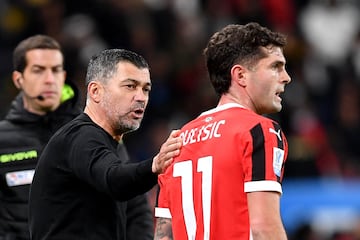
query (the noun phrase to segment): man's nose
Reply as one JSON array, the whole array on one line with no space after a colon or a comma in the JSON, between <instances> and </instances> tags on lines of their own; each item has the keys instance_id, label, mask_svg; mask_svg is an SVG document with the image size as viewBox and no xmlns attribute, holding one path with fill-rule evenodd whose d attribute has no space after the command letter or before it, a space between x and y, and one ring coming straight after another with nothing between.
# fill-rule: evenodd
<instances>
[{"instance_id":1,"label":"man's nose","mask_svg":"<svg viewBox=\"0 0 360 240\"><path fill-rule=\"evenodd\" d=\"M135 96L134 97L136 101L140 101L144 102L147 101L149 96L148 97L148 92L146 92L142 89L138 89L136 92Z\"/></svg>"},{"instance_id":2,"label":"man's nose","mask_svg":"<svg viewBox=\"0 0 360 240\"><path fill-rule=\"evenodd\" d=\"M291 78L287 71L285 69L284 74L284 80L282 80L288 84L291 82Z\"/></svg>"},{"instance_id":3,"label":"man's nose","mask_svg":"<svg viewBox=\"0 0 360 240\"><path fill-rule=\"evenodd\" d=\"M55 82L55 75L51 70L47 70L46 72L45 70L45 81L51 83Z\"/></svg>"}]
</instances>

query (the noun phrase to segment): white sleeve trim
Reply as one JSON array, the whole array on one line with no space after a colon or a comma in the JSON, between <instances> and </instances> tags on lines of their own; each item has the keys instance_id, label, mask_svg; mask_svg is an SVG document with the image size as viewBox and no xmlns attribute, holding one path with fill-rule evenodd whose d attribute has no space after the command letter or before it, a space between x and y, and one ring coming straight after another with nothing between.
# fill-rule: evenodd
<instances>
[{"instance_id":1,"label":"white sleeve trim","mask_svg":"<svg viewBox=\"0 0 360 240\"><path fill-rule=\"evenodd\" d=\"M155 210L155 217L170 218L172 218L170 211L168 208L160 208L156 207Z\"/></svg>"},{"instance_id":2,"label":"white sleeve trim","mask_svg":"<svg viewBox=\"0 0 360 240\"><path fill-rule=\"evenodd\" d=\"M280 193L281 195L282 193L282 188L280 183L276 181L271 181L265 180L263 181L257 181L245 182L244 187L244 191L247 192L267 191L275 191Z\"/></svg>"}]
</instances>

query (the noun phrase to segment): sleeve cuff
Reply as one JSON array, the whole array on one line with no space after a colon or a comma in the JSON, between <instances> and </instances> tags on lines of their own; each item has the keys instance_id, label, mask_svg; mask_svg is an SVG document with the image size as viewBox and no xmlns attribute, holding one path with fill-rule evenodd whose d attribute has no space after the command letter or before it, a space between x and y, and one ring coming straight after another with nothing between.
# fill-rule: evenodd
<instances>
[{"instance_id":1,"label":"sleeve cuff","mask_svg":"<svg viewBox=\"0 0 360 240\"><path fill-rule=\"evenodd\" d=\"M276 181L252 181L250 182L245 182L244 187L244 191L247 192L267 191L272 191L279 192L281 195L282 193L282 187L280 183Z\"/></svg>"},{"instance_id":2,"label":"sleeve cuff","mask_svg":"<svg viewBox=\"0 0 360 240\"><path fill-rule=\"evenodd\" d=\"M172 218L170 210L167 208L162 208L156 207L155 210L155 217L168 218Z\"/></svg>"}]
</instances>

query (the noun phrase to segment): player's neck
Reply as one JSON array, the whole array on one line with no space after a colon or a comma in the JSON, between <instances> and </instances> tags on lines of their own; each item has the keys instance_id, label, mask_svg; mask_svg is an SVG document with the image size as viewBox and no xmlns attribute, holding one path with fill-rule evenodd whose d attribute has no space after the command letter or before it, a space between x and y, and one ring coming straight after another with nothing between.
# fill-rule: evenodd
<instances>
[{"instance_id":1,"label":"player's neck","mask_svg":"<svg viewBox=\"0 0 360 240\"><path fill-rule=\"evenodd\" d=\"M219 106L230 103L235 103L246 109L252 110L248 105L239 99L232 96L233 95L227 94L225 94L221 96L219 102L218 101L218 106Z\"/></svg>"}]
</instances>

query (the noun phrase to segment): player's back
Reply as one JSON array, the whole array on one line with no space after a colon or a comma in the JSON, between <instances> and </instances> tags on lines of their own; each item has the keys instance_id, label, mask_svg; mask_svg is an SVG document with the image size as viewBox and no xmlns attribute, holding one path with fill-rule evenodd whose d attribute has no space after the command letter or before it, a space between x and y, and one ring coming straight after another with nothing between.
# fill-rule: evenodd
<instances>
[{"instance_id":1,"label":"player's back","mask_svg":"<svg viewBox=\"0 0 360 240\"><path fill-rule=\"evenodd\" d=\"M275 128L272 121L256 114L235 104L227 104L204 113L186 125L182 129L183 145L180 155L174 159L174 163L159 179L161 189L158 206L171 209L173 231L175 239L250 239L246 194L244 188L245 182L254 182L260 186L263 180L277 181L276 177L266 171L273 172L274 167L265 165L265 156L253 156L257 138L266 133L269 128ZM264 169L264 171L256 172L253 167L255 163L264 165L256 169ZM262 140L263 155L269 154ZM254 154L260 154L257 150Z\"/></svg>"}]
</instances>

